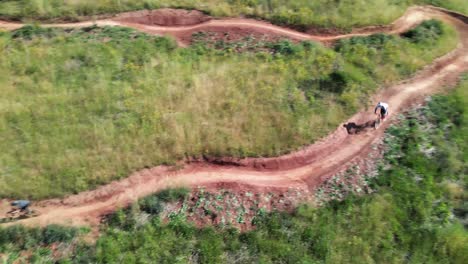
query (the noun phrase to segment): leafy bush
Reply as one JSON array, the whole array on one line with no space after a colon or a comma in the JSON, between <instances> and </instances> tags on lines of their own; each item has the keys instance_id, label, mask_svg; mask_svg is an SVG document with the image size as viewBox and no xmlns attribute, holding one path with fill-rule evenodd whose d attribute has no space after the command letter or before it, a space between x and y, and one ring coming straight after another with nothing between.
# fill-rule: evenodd
<instances>
[{"instance_id":1,"label":"leafy bush","mask_svg":"<svg viewBox=\"0 0 468 264\"><path fill-rule=\"evenodd\" d=\"M68 242L72 240L77 234L77 229L64 227L63 226L55 225L49 225L44 229L42 237L42 242L46 244L51 244L59 242Z\"/></svg>"},{"instance_id":2,"label":"leafy bush","mask_svg":"<svg viewBox=\"0 0 468 264\"><path fill-rule=\"evenodd\" d=\"M365 37L352 37L348 39L339 39L335 45L335 50L339 52L344 50L347 46L359 45L363 45L369 47L369 48L382 49L384 48L386 43L390 42L395 41L395 37L393 35L389 35L378 33L380 34L373 34L369 36Z\"/></svg>"},{"instance_id":3,"label":"leafy bush","mask_svg":"<svg viewBox=\"0 0 468 264\"><path fill-rule=\"evenodd\" d=\"M167 189L145 198L139 201L139 206L141 210L149 214L157 216L164 209L163 204L182 200L186 198L189 193L189 190L185 188L174 188L172 189Z\"/></svg>"},{"instance_id":4,"label":"leafy bush","mask_svg":"<svg viewBox=\"0 0 468 264\"><path fill-rule=\"evenodd\" d=\"M153 215L158 215L164 209L161 200L156 196L150 196L141 200L139 203L141 210Z\"/></svg>"},{"instance_id":5,"label":"leafy bush","mask_svg":"<svg viewBox=\"0 0 468 264\"><path fill-rule=\"evenodd\" d=\"M294 45L291 41L287 40L280 40L282 41L272 43L270 46L271 49L276 53L286 55L291 55L299 53L301 50L302 45Z\"/></svg>"},{"instance_id":6,"label":"leafy bush","mask_svg":"<svg viewBox=\"0 0 468 264\"><path fill-rule=\"evenodd\" d=\"M50 38L56 36L56 31L52 28L44 28L37 25L27 25L15 30L12 34L12 38L19 38L23 39L30 40L34 37L45 37Z\"/></svg>"},{"instance_id":7,"label":"leafy bush","mask_svg":"<svg viewBox=\"0 0 468 264\"><path fill-rule=\"evenodd\" d=\"M66 227L55 225L50 225L42 229L40 228L27 228L21 225L16 225L6 228L0 228L0 254L9 245L14 245L14 247L20 250L26 250L40 246L48 246L55 243L69 242L78 235L79 232L77 228Z\"/></svg>"},{"instance_id":8,"label":"leafy bush","mask_svg":"<svg viewBox=\"0 0 468 264\"><path fill-rule=\"evenodd\" d=\"M154 197L156 197L162 201L165 202L170 202L182 200L187 197L188 193L189 195L190 190L186 188L172 188L170 189L166 189L155 194Z\"/></svg>"},{"instance_id":9,"label":"leafy bush","mask_svg":"<svg viewBox=\"0 0 468 264\"><path fill-rule=\"evenodd\" d=\"M443 23L437 20L427 20L429 21L425 21L419 25L415 28L410 30L409 31L404 33L403 36L409 39L413 42L418 43L423 43L432 42L442 35L443 33Z\"/></svg>"}]
</instances>

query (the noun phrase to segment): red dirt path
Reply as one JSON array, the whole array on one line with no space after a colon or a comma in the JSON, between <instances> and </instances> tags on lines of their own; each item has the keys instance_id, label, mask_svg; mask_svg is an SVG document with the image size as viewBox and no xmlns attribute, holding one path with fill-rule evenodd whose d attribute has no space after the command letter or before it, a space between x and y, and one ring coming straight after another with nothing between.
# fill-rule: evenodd
<instances>
[{"instance_id":1,"label":"red dirt path","mask_svg":"<svg viewBox=\"0 0 468 264\"><path fill-rule=\"evenodd\" d=\"M224 159L186 163L183 169L176 171L166 166L160 166L136 172L125 179L108 184L91 191L84 192L61 199L44 200L35 204L42 215L16 222L31 226L53 224L83 225L82 224L98 225L101 216L127 205L140 198L166 188L181 186L195 187L202 186L214 188L219 186L237 188L249 188L261 191L284 191L290 188L313 190L332 175L346 168L353 159L366 156L371 150L370 146L380 138L390 123L386 122L376 131L364 128L358 134L349 134L343 126L338 127L335 132L316 143L296 152L276 158ZM428 18L438 18L453 24L459 33L460 43L454 51L438 59L411 79L386 89L374 97L387 102L391 105L391 117L409 105L420 100L427 95L437 92L443 85L453 85L461 74L468 70L468 17L433 7L413 7L384 32L395 33L402 32ZM293 39L321 41L330 41L355 35L367 35L375 31L337 36L313 36L258 21L245 19L230 19L226 20L213 20L192 26L167 27L119 22L115 20L97 20L96 25L130 26L151 34L169 34L175 36L181 44L186 45L185 37L197 31L218 28L228 31L233 28L246 28L270 34L281 34ZM354 123L358 127L374 119L371 109L365 109L346 121L347 124ZM50 27L80 27L92 25L93 21L74 24L44 25ZM14 30L22 25L0 22L0 28ZM0 216L5 207L0 205Z\"/></svg>"},{"instance_id":2,"label":"red dirt path","mask_svg":"<svg viewBox=\"0 0 468 264\"><path fill-rule=\"evenodd\" d=\"M197 25L204 22L211 20L211 17L206 15L199 11L195 10L172 9L166 8L155 10L148 10L132 12L123 13L116 16L113 20L123 22L139 24L150 25L164 26L168 27L173 26L184 26Z\"/></svg>"}]
</instances>

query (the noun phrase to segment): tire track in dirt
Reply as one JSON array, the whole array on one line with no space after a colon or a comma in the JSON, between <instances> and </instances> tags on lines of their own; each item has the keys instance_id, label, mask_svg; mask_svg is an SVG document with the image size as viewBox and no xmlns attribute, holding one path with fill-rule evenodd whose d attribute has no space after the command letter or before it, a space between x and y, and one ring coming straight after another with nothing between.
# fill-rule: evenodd
<instances>
[{"instance_id":1,"label":"tire track in dirt","mask_svg":"<svg viewBox=\"0 0 468 264\"><path fill-rule=\"evenodd\" d=\"M41 212L40 216L15 222L31 226L43 226L49 224L81 225L86 224L97 226L102 216L157 191L172 187L184 186L188 187L230 185L239 188L250 188L263 191L282 191L293 187L312 190L331 176L347 167L352 160L358 157L364 157L370 152L372 144L379 140L390 123L386 121L378 131L371 130L350 136L342 125L333 133L314 144L287 155L275 158L252 158L239 160L226 158L188 163L180 170L174 171L172 167L160 166L135 172L127 178L102 186L94 190L84 192L61 199L46 200L36 203L35 207ZM384 90L376 95L375 99L389 102L391 106L390 117L394 116L410 104L422 100L425 96L440 91L442 86L454 84L462 72L468 71L468 17L453 12L433 7L413 7L384 32L396 33L404 31L426 19L433 18L441 19L455 25L460 37L460 43L454 51L436 60L412 78ZM228 31L230 26L238 27L242 26L260 28L264 30L283 34L293 38L305 38L318 41L328 41L358 35L367 35L375 32L361 33L328 37L307 35L303 33L277 27L267 23L244 19L238 20L230 19L209 21L198 25L166 28L158 26L139 26L134 28L153 34L171 34L178 38L184 34L190 34L208 26L223 26ZM363 124L375 119L371 109L365 109L349 119L347 123ZM110 20L95 21L99 25L121 26L121 22ZM93 22L70 24L60 24L59 27L80 27L91 26ZM0 22L0 28L15 29L23 25ZM51 28L58 25L45 25ZM237 21L231 25L229 21Z\"/></svg>"}]
</instances>

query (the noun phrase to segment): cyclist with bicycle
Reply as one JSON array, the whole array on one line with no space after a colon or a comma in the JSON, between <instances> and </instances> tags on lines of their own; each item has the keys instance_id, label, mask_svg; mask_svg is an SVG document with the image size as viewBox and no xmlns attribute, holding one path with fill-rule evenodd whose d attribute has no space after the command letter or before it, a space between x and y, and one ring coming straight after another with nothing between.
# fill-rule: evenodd
<instances>
[{"instance_id":1,"label":"cyclist with bicycle","mask_svg":"<svg viewBox=\"0 0 468 264\"><path fill-rule=\"evenodd\" d=\"M26 200L17 200L12 202L11 201L12 210L8 212L9 214L20 213L26 213L26 214L30 212L29 205L30 207L30 201Z\"/></svg>"},{"instance_id":2,"label":"cyclist with bicycle","mask_svg":"<svg viewBox=\"0 0 468 264\"><path fill-rule=\"evenodd\" d=\"M374 112L376 114L378 114L377 110L378 111L380 111L380 118L382 121L387 117L389 112L388 110L389 106L388 104L383 102L379 102L376 106Z\"/></svg>"}]
</instances>

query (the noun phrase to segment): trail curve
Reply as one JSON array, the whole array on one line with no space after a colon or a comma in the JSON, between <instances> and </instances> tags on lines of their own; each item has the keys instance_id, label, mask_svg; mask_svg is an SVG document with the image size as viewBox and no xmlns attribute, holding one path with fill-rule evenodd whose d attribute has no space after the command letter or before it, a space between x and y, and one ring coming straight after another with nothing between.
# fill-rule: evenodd
<instances>
[{"instance_id":1,"label":"trail curve","mask_svg":"<svg viewBox=\"0 0 468 264\"><path fill-rule=\"evenodd\" d=\"M180 46L185 46L189 45L193 33L201 31L217 31L228 32L234 30L244 30L268 35L281 36L294 40L302 41L307 40L319 42L329 42L344 38L348 38L354 36L366 36L370 34L381 32L392 34L396 34L401 33L417 25L423 21L432 18L443 18L448 16L461 18L465 16L460 14L439 8L428 6L416 6L408 9L404 15L389 25L381 27L368 27L357 29L348 34L332 36L312 35L287 28L282 27L263 21L241 18L215 19L200 23L195 25L183 26L169 26L149 25L140 23L130 22L119 16L112 18L93 21L73 23L45 24L40 25L43 27L68 28L76 28L89 27L94 25L99 26L116 26L129 27L149 34L158 35L168 35L174 37ZM20 28L26 24L12 23L4 21L0 21L0 29L11 30L15 30Z\"/></svg>"},{"instance_id":2,"label":"trail curve","mask_svg":"<svg viewBox=\"0 0 468 264\"><path fill-rule=\"evenodd\" d=\"M387 121L379 130L350 136L342 126L328 136L316 143L296 152L276 158L252 158L239 160L223 159L217 161L189 163L185 165L183 169L175 171L171 167L160 166L135 172L127 178L100 187L94 190L84 192L61 199L54 199L38 202L36 206L41 212L40 216L15 222L32 226L52 224L79 225L85 224L98 225L101 216L133 202L137 199L166 188L180 186L196 187L201 186L215 186L221 183L230 184L240 184L263 190L283 190L291 187L313 189L333 174L345 168L350 161L369 152L372 143L379 139L389 124ZM428 18L438 18L453 24L460 36L460 42L455 50L435 61L412 78L382 91L375 97L388 102L391 106L391 116L394 116L411 103L439 90L441 86L454 84L461 73L468 71L468 17L456 13L433 7L413 7L405 15L390 26L386 32L395 33L403 31ZM288 37L318 41L328 41L358 35L367 35L375 32L371 31L337 36L313 36L265 23L242 19L231 19L227 20L214 20L193 26L175 27L139 26L134 28L153 34L170 34L177 37L204 28L223 25L252 27L284 34ZM352 117L347 122L363 123L375 119L371 109L365 109ZM98 26L106 25L133 26L112 20L95 21ZM20 24L0 22L0 28L11 30L18 28ZM92 25L94 21L75 24L60 24L61 27L79 27ZM231 165L215 165L216 162ZM51 27L56 25L45 25Z\"/></svg>"}]
</instances>

